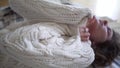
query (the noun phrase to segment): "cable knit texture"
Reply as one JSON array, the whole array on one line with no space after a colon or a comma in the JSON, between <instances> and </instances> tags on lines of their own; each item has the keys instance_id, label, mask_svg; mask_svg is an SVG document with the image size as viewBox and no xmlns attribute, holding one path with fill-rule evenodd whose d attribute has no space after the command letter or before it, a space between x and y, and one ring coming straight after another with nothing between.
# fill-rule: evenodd
<instances>
[{"instance_id":1,"label":"cable knit texture","mask_svg":"<svg viewBox=\"0 0 120 68\"><path fill-rule=\"evenodd\" d=\"M27 21L26 23L13 24L9 26L4 29L0 30L0 49L2 52L5 58L4 59L6 60L1 60L1 67L4 68L50 68L84 68L88 66L93 62L94 58L94 54L93 50L90 45L91 45L91 42L90 41L82 42L80 36L78 29L78 26L85 22L88 17L90 16L90 12L87 10L83 8L79 8L79 9L75 7L63 5L58 3L52 2L50 2L46 0L10 0L10 4L14 11L15 11L19 14L24 17L28 20L33 19L31 20L39 19L39 21L47 21L45 22L34 22L36 21L31 22Z\"/></svg>"},{"instance_id":2,"label":"cable knit texture","mask_svg":"<svg viewBox=\"0 0 120 68\"><path fill-rule=\"evenodd\" d=\"M34 68L41 68L42 66L46 68L47 68L46 65L49 65L50 67L61 68L77 68L81 67L82 68L87 66L91 64L94 59L93 55L94 56L92 48L90 46L91 43L89 42L81 42L79 37L75 32L75 30L71 31L70 28L71 26L60 24L59 25L54 23L49 23L50 22L46 23L42 23L21 27L17 29L12 32L11 31L5 35L4 34L1 38L1 42L3 43L1 47L0 48L3 49L4 52L13 58L25 64L26 65L30 66ZM73 30L73 27L72 28Z\"/></svg>"},{"instance_id":3,"label":"cable knit texture","mask_svg":"<svg viewBox=\"0 0 120 68\"><path fill-rule=\"evenodd\" d=\"M64 5L60 3L56 2L52 0L31 0L33 1L29 0L10 0L10 4L11 8L25 18L29 19L27 20L37 19L41 21L49 21L63 23L76 24L81 23L81 22L86 20L87 19L83 19L91 15L90 12L90 10L88 8L78 7L73 6L69 5Z\"/></svg>"}]
</instances>

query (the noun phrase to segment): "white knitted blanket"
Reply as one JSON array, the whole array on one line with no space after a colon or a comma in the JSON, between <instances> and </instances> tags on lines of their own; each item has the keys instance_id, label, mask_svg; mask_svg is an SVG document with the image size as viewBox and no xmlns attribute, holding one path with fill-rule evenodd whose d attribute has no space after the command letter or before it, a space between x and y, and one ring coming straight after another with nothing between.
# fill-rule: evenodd
<instances>
[{"instance_id":1,"label":"white knitted blanket","mask_svg":"<svg viewBox=\"0 0 120 68\"><path fill-rule=\"evenodd\" d=\"M45 23L41 23L30 25L26 25L28 26L21 27L15 30L10 31L6 29L1 30L2 33L0 34L4 33L0 39L0 44L1 42L0 48L4 53L13 58L19 61L24 64L34 68L82 68L86 67L92 63L94 59L94 54L92 49L90 45L91 44L88 40L88 42L81 42L80 40L79 34L76 33L75 25L75 27L73 27L73 25L58 24L54 23L44 22ZM5 35L5 30L7 30Z\"/></svg>"},{"instance_id":2,"label":"white knitted blanket","mask_svg":"<svg viewBox=\"0 0 120 68\"><path fill-rule=\"evenodd\" d=\"M53 0L10 0L10 5L13 10L25 18L29 20L31 20L35 19L36 21L36 19L42 21L49 21L61 23L76 24L81 23L86 20L86 18L90 17L91 16L91 12L88 8L78 7L71 5L66 5L56 2Z\"/></svg>"},{"instance_id":3,"label":"white knitted blanket","mask_svg":"<svg viewBox=\"0 0 120 68\"><path fill-rule=\"evenodd\" d=\"M27 23L13 24L0 31L0 51L7 56L3 56L6 57L5 60L1 60L4 62L1 62L0 68L46 68L84 68L88 66L93 62L94 58L94 53L90 45L91 45L90 41L82 42L80 36L78 29L78 26L85 22L88 17L91 16L89 11L85 9L81 8L79 8L79 9L72 6L68 6L51 2L49 2L46 0L10 0L11 5L13 9L13 10L17 12L29 20L39 19L39 21L47 21L45 22L35 22L35 21L31 23L27 21ZM8 63L13 62L10 64ZM73 24L75 25L70 25Z\"/></svg>"}]
</instances>

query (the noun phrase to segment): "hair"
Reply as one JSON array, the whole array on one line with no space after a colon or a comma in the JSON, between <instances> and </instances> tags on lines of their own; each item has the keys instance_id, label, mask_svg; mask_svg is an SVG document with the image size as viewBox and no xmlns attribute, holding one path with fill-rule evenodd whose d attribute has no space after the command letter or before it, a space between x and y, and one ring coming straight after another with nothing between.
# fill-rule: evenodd
<instances>
[{"instance_id":1,"label":"hair","mask_svg":"<svg viewBox=\"0 0 120 68\"><path fill-rule=\"evenodd\" d=\"M96 43L92 45L92 47L95 53L95 59L93 63L93 66L101 66L102 67L110 65L119 54L120 48L120 34L119 34L113 30L113 35L111 39L112 40L108 40L102 43Z\"/></svg>"}]
</instances>

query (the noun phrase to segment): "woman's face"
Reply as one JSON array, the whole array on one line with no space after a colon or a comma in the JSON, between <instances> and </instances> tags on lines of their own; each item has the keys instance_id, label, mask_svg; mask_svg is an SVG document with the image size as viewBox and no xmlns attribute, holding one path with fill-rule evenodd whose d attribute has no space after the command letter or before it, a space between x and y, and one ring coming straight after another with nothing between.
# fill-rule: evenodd
<instances>
[{"instance_id":1,"label":"woman's face","mask_svg":"<svg viewBox=\"0 0 120 68\"><path fill-rule=\"evenodd\" d=\"M96 17L91 18L93 19L88 19L87 27L89 28L90 36L91 41L98 42L103 42L112 38L113 31L108 27L108 22L106 21L96 19Z\"/></svg>"}]
</instances>

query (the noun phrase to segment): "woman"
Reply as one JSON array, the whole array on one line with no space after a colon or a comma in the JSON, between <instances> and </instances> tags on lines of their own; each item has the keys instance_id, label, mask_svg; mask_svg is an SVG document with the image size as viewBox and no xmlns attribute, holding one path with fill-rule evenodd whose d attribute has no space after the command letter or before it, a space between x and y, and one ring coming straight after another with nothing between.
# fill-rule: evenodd
<instances>
[{"instance_id":1,"label":"woman","mask_svg":"<svg viewBox=\"0 0 120 68\"><path fill-rule=\"evenodd\" d=\"M88 31L86 32L81 31L81 28L80 31L82 40L85 41L89 39L89 36L91 41L92 41L92 48L94 49L95 55L95 59L93 63L94 66L105 66L110 65L113 61L118 55L120 50L120 41L119 43L120 39L120 35L110 28L108 26L108 22L105 20L101 20L97 19L94 15L93 18L89 19L87 25L85 26L89 29L89 33Z\"/></svg>"}]
</instances>

